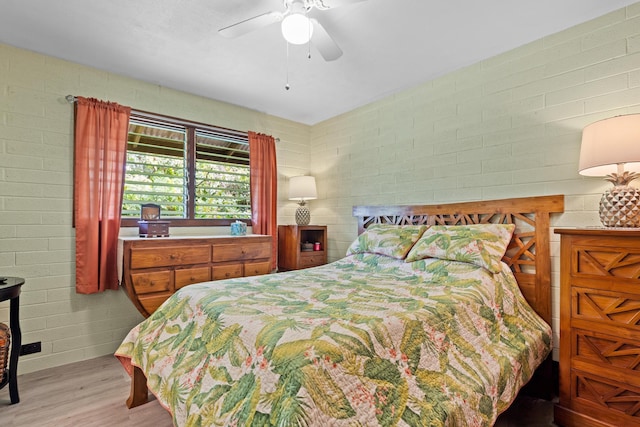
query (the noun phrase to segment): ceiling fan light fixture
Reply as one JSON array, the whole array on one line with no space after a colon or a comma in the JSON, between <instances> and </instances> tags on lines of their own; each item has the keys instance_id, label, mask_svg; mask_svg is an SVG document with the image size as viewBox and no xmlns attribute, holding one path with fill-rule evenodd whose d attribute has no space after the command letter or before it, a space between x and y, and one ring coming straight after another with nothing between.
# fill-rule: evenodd
<instances>
[{"instance_id":1,"label":"ceiling fan light fixture","mask_svg":"<svg viewBox=\"0 0 640 427\"><path fill-rule=\"evenodd\" d=\"M288 43L299 45L308 43L313 33L313 25L308 17L302 13L293 13L286 16L282 21L281 28L283 36Z\"/></svg>"}]
</instances>

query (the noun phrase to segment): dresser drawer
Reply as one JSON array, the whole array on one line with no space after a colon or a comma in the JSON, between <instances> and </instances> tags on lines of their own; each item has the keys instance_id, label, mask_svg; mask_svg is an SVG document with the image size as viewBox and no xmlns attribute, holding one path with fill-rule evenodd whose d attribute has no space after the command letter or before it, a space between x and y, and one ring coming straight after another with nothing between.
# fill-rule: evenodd
<instances>
[{"instance_id":1,"label":"dresser drawer","mask_svg":"<svg viewBox=\"0 0 640 427\"><path fill-rule=\"evenodd\" d=\"M131 253L130 269L134 269L169 266L173 266L208 263L210 259L211 249L210 245L197 245L195 246L150 247L148 248L132 248Z\"/></svg>"},{"instance_id":2,"label":"dresser drawer","mask_svg":"<svg viewBox=\"0 0 640 427\"><path fill-rule=\"evenodd\" d=\"M262 261L258 262L246 262L244 268L244 276L253 276L266 274L270 273L271 269L271 261Z\"/></svg>"},{"instance_id":3,"label":"dresser drawer","mask_svg":"<svg viewBox=\"0 0 640 427\"><path fill-rule=\"evenodd\" d=\"M148 295L139 295L138 300L140 304L148 313L152 313L165 301L172 295L172 291L167 293Z\"/></svg>"},{"instance_id":4,"label":"dresser drawer","mask_svg":"<svg viewBox=\"0 0 640 427\"><path fill-rule=\"evenodd\" d=\"M573 369L571 375L571 382L574 387L572 395L573 403L571 409L594 418L598 421L602 420L602 410L608 415L602 425L627 426L640 425L640 411L638 411L637 404L640 400L640 388L618 381L598 375Z\"/></svg>"},{"instance_id":5,"label":"dresser drawer","mask_svg":"<svg viewBox=\"0 0 640 427\"><path fill-rule=\"evenodd\" d=\"M572 332L573 354L573 367L579 367L583 369L588 369L593 372L598 372L602 375L622 381L632 379L635 383L640 384L640 341L601 333L590 330L585 330L573 328Z\"/></svg>"},{"instance_id":6,"label":"dresser drawer","mask_svg":"<svg viewBox=\"0 0 640 427\"><path fill-rule=\"evenodd\" d=\"M131 273L131 279L135 290L137 294L146 294L173 290L172 289L173 277L173 271L169 270L162 270L158 271L148 271L136 273Z\"/></svg>"},{"instance_id":7,"label":"dresser drawer","mask_svg":"<svg viewBox=\"0 0 640 427\"><path fill-rule=\"evenodd\" d=\"M571 288L572 308L572 318L581 321L595 322L611 326L630 328L640 333L640 295L609 291L575 286Z\"/></svg>"},{"instance_id":8,"label":"dresser drawer","mask_svg":"<svg viewBox=\"0 0 640 427\"><path fill-rule=\"evenodd\" d=\"M269 242L251 243L220 245L213 246L213 254L212 256L213 262L219 262L245 260L262 259L270 257L271 251L271 245Z\"/></svg>"},{"instance_id":9,"label":"dresser drawer","mask_svg":"<svg viewBox=\"0 0 640 427\"><path fill-rule=\"evenodd\" d=\"M579 280L583 278L588 279L604 278L610 280L622 280L629 279L633 282L637 281L640 270L640 248L636 245L631 245L627 242L620 241L614 246L608 246L593 244L574 244L572 247L572 255L573 261L571 265L571 275Z\"/></svg>"},{"instance_id":10,"label":"dresser drawer","mask_svg":"<svg viewBox=\"0 0 640 427\"><path fill-rule=\"evenodd\" d=\"M175 288L176 290L188 285L196 283L210 281L211 279L210 268L207 266L203 267L192 268L182 269L175 269Z\"/></svg>"},{"instance_id":11,"label":"dresser drawer","mask_svg":"<svg viewBox=\"0 0 640 427\"><path fill-rule=\"evenodd\" d=\"M222 264L216 265L212 267L212 274L213 280L217 280L241 277L243 276L243 264L232 263L230 264Z\"/></svg>"},{"instance_id":12,"label":"dresser drawer","mask_svg":"<svg viewBox=\"0 0 640 427\"><path fill-rule=\"evenodd\" d=\"M302 252L300 256L300 263L299 261L300 268L306 268L318 266L325 264L325 256L323 251L313 251L315 252L306 253Z\"/></svg>"}]
</instances>

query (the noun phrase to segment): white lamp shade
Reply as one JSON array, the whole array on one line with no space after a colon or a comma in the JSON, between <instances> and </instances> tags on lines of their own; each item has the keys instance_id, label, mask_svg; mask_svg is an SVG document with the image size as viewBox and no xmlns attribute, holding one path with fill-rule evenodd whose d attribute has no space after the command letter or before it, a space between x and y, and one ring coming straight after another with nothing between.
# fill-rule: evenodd
<instances>
[{"instance_id":1,"label":"white lamp shade","mask_svg":"<svg viewBox=\"0 0 640 427\"><path fill-rule=\"evenodd\" d=\"M312 200L317 198L317 194L315 178L311 176L296 176L290 178L289 185L289 200Z\"/></svg>"},{"instance_id":2,"label":"white lamp shade","mask_svg":"<svg viewBox=\"0 0 640 427\"><path fill-rule=\"evenodd\" d=\"M622 165L625 171L634 172L640 172L640 113L615 117L595 122L583 129L579 165L579 174L587 176L603 176L613 173L619 173L618 164Z\"/></svg>"},{"instance_id":3,"label":"white lamp shade","mask_svg":"<svg viewBox=\"0 0 640 427\"><path fill-rule=\"evenodd\" d=\"M313 33L313 25L308 17L301 13L294 13L286 16L281 23L281 29L283 36L289 43L298 45L308 43Z\"/></svg>"}]
</instances>

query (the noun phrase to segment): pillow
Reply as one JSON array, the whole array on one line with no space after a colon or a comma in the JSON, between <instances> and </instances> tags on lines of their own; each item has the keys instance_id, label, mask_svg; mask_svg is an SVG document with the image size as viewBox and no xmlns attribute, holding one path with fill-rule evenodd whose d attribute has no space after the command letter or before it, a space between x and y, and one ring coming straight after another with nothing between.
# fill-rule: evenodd
<instances>
[{"instance_id":1,"label":"pillow","mask_svg":"<svg viewBox=\"0 0 640 427\"><path fill-rule=\"evenodd\" d=\"M411 262L430 257L471 263L484 268L494 273L500 272L502 268L501 260L506 251L515 228L515 224L472 224L470 225L444 226L431 226L414 246L406 257L405 262Z\"/></svg>"},{"instance_id":2,"label":"pillow","mask_svg":"<svg viewBox=\"0 0 640 427\"><path fill-rule=\"evenodd\" d=\"M350 246L347 251L347 256L359 253L372 253L384 255L403 260L411 248L428 227L425 225L401 225L379 224L373 224L366 229Z\"/></svg>"}]
</instances>

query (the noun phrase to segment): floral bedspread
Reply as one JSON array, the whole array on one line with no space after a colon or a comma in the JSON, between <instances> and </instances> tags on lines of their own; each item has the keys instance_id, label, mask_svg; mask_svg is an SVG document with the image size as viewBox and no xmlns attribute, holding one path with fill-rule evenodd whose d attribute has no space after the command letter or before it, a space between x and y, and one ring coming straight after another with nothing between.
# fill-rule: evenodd
<instances>
[{"instance_id":1,"label":"floral bedspread","mask_svg":"<svg viewBox=\"0 0 640 427\"><path fill-rule=\"evenodd\" d=\"M523 298L509 269L497 274L464 262L429 259L408 263L380 255L356 254L322 267L292 272L198 284L183 288L128 334L116 353L126 368L132 364L144 370L150 389L172 414L175 424L181 426L491 426L551 349L551 328L537 316Z\"/></svg>"}]
</instances>

